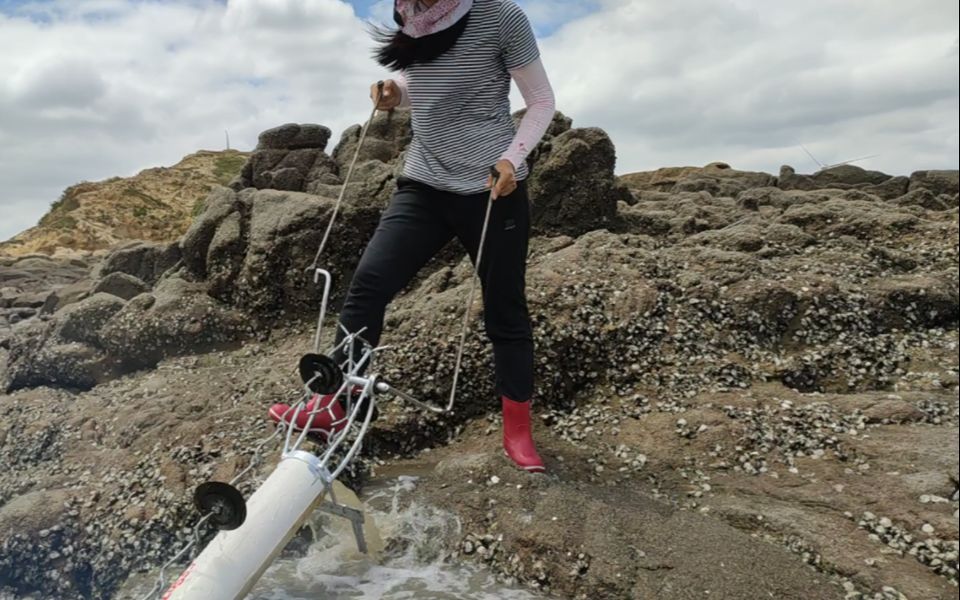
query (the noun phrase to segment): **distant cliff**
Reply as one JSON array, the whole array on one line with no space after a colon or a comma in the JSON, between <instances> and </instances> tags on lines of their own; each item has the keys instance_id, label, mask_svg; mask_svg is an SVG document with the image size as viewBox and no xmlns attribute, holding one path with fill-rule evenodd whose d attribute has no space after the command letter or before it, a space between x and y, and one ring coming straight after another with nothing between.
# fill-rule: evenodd
<instances>
[{"instance_id":1,"label":"distant cliff","mask_svg":"<svg viewBox=\"0 0 960 600\"><path fill-rule=\"evenodd\" d=\"M0 244L0 255L19 256L30 254L66 254L103 249L131 240L166 241L174 240L185 232L194 216L202 210L204 200L213 184L225 185L238 174L247 158L247 153L234 150L220 151L205 151L201 150L184 158L174 166L146 169L129 178L115 177L99 182L82 182L68 187L37 225Z\"/></svg>"}]
</instances>

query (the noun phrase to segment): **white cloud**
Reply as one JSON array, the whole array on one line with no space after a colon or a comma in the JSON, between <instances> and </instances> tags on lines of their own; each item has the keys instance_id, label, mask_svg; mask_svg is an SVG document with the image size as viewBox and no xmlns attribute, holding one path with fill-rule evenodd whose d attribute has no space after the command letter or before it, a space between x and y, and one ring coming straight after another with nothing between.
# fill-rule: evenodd
<instances>
[{"instance_id":1,"label":"white cloud","mask_svg":"<svg viewBox=\"0 0 960 600\"><path fill-rule=\"evenodd\" d=\"M900 174L919 168L958 167L957 3L940 0L901 2L869 0L788 2L677 0L669 2L605 0L601 10L566 25L542 42L544 59L557 91L558 104L579 126L596 125L608 130L617 146L620 171L723 160L739 167L776 171L781 163L792 163L803 169L815 167L798 146L805 143L822 162L834 162L874 153L881 155L859 164Z\"/></svg>"},{"instance_id":2,"label":"white cloud","mask_svg":"<svg viewBox=\"0 0 960 600\"><path fill-rule=\"evenodd\" d=\"M775 171L784 162L807 170L814 166L798 147L802 142L824 163L880 153L862 165L897 173L930 167L958 167L958 8L950 0L806 0L800 3L753 0L562 0L524 0L523 4L542 33L542 54L562 109L579 126L603 126L617 144L620 171L723 160L737 167ZM368 115L367 84L384 73L371 59L366 23L340 0L261 0L136 2L117 0L54 0L24 4L33 19L0 14L0 240L36 222L62 189L75 182L130 174L147 167L172 164L194 150L223 148L225 128L235 148L252 149L259 132L286 122L322 122L338 133ZM390 1L371 5L373 20L390 23Z\"/></svg>"},{"instance_id":3,"label":"white cloud","mask_svg":"<svg viewBox=\"0 0 960 600\"><path fill-rule=\"evenodd\" d=\"M69 58L61 60L50 60L45 57L26 68L21 68L11 79L11 90L14 101L38 109L57 107L80 109L98 100L106 92L106 85L99 73L84 62Z\"/></svg>"},{"instance_id":4,"label":"white cloud","mask_svg":"<svg viewBox=\"0 0 960 600\"><path fill-rule=\"evenodd\" d=\"M232 0L227 6L215 3L137 3L100 0L62 0L32 4L33 20L0 15L0 177L2 183L0 240L34 224L64 187L79 181L133 174L143 168L172 164L195 150L223 148L225 130L229 131L233 148L253 149L260 131L288 122L324 123L338 133L369 114L368 84L384 73L369 57L370 44L363 21L356 17L350 5L336 0Z\"/></svg>"}]
</instances>

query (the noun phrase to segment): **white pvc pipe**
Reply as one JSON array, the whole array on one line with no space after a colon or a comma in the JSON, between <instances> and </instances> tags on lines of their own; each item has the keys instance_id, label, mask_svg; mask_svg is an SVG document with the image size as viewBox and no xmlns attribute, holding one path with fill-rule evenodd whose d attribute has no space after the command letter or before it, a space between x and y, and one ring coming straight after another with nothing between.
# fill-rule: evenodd
<instances>
[{"instance_id":1,"label":"white pvc pipe","mask_svg":"<svg viewBox=\"0 0 960 600\"><path fill-rule=\"evenodd\" d=\"M220 531L163 596L163 600L238 600L246 595L278 554L322 500L328 488L327 481L328 474L315 455L303 451L294 451L284 456L274 471L247 502L247 514L243 525L233 531Z\"/></svg>"}]
</instances>

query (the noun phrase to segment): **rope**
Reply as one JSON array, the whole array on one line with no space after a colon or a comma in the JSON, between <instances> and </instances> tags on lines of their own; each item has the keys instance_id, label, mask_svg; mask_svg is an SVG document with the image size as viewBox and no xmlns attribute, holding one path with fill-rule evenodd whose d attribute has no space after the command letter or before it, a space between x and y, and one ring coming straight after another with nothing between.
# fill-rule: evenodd
<instances>
[{"instance_id":1,"label":"rope","mask_svg":"<svg viewBox=\"0 0 960 600\"><path fill-rule=\"evenodd\" d=\"M322 252L327 243L336 219L361 149L368 130L376 114L378 105L383 97L384 81L377 81L377 95L370 116L362 129L357 145L335 205L334 210L312 264L308 270L313 271L317 269Z\"/></svg>"}]
</instances>

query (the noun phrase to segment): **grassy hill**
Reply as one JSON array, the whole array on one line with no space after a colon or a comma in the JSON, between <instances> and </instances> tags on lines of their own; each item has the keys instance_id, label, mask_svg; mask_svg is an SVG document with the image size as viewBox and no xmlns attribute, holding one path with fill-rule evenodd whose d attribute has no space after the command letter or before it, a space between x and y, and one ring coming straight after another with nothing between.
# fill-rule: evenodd
<instances>
[{"instance_id":1,"label":"grassy hill","mask_svg":"<svg viewBox=\"0 0 960 600\"><path fill-rule=\"evenodd\" d=\"M174 166L145 169L131 178L115 177L97 182L82 182L68 187L35 226L0 244L0 255L17 256L28 254L59 254L103 249L128 240L166 241L175 239L185 231L195 213L200 209L211 186L215 184L225 185L238 174L249 154L235 150L217 151L202 150L187 156Z\"/></svg>"}]
</instances>

